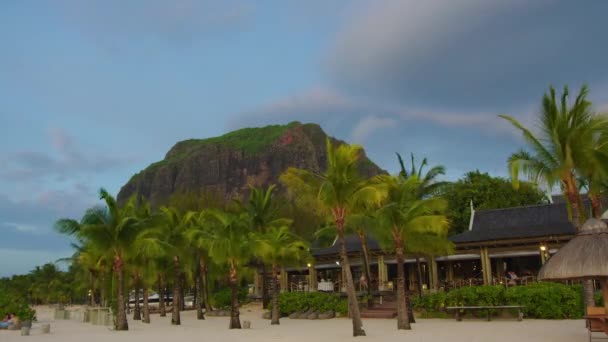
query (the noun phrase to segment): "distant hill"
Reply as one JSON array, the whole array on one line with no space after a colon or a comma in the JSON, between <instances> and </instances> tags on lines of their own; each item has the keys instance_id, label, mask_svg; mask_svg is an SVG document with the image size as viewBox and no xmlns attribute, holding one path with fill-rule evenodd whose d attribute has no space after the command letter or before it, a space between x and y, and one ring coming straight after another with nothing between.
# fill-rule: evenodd
<instances>
[{"instance_id":1,"label":"distant hill","mask_svg":"<svg viewBox=\"0 0 608 342\"><path fill-rule=\"evenodd\" d=\"M240 197L248 192L248 185L260 186L278 182L279 175L289 167L296 167L314 171L322 171L326 163L325 142L327 135L318 124L304 124L294 122L287 125L273 125L257 128L246 128L234 131L218 137L203 139L192 139L179 142L170 149L163 160L152 164L132 177L121 189L118 195L118 201L122 202L133 194L140 194L154 205L165 204L174 192L195 191L206 190L223 194L227 198ZM385 172L367 158L364 152L359 166L362 175L371 176ZM345 142L329 137L334 143L341 144Z\"/></svg>"}]
</instances>

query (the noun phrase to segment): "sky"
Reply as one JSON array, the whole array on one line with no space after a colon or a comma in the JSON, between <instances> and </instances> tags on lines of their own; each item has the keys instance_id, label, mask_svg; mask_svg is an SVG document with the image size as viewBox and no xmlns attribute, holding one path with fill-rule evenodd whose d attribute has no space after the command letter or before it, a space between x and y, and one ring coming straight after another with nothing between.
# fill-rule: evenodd
<instances>
[{"instance_id":1,"label":"sky","mask_svg":"<svg viewBox=\"0 0 608 342\"><path fill-rule=\"evenodd\" d=\"M608 38L604 24L608 1L599 0L575 1L473 0L365 0L249 1L165 0L9 0L0 2L0 277L30 271L34 266L72 255L68 239L53 232L53 223L60 217L80 218L85 209L99 203L97 192L103 186L114 195L133 174L161 159L176 141L216 136L238 128L299 121L319 123L327 133L347 141L362 144L373 161L391 173L398 169L394 152L427 157L432 165L441 164L447 168L446 180L455 180L472 169L506 177L506 158L524 144L518 133L496 115L506 113L533 127L543 93L552 85L559 89L568 84L574 94L583 83L591 88L590 98L598 111L608 110Z\"/></svg>"}]
</instances>

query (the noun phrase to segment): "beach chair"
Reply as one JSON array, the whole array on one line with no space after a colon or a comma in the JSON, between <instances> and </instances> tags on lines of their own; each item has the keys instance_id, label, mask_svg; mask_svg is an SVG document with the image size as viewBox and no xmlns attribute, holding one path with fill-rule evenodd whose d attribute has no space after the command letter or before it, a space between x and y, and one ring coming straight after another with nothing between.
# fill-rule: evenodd
<instances>
[{"instance_id":1,"label":"beach chair","mask_svg":"<svg viewBox=\"0 0 608 342\"><path fill-rule=\"evenodd\" d=\"M604 307L587 307L586 313L587 325L589 337L590 342L594 339L608 339L606 336L600 337L596 335L594 337L593 333L601 333L608 334L608 324L607 320L608 316Z\"/></svg>"}]
</instances>

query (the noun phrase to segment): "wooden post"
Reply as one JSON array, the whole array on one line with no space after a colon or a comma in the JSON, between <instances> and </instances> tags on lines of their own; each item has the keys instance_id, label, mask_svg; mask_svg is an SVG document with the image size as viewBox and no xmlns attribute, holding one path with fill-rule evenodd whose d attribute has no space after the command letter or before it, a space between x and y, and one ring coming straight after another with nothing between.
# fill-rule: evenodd
<instances>
[{"instance_id":1,"label":"wooden post","mask_svg":"<svg viewBox=\"0 0 608 342\"><path fill-rule=\"evenodd\" d=\"M435 257L434 256L429 258L430 277L429 278L431 292L437 292L439 283L438 278L438 267L437 262Z\"/></svg>"},{"instance_id":2,"label":"wooden post","mask_svg":"<svg viewBox=\"0 0 608 342\"><path fill-rule=\"evenodd\" d=\"M386 283L388 282L387 267L384 260L384 256L380 255L379 257L378 255L378 284L379 290L385 290L386 288Z\"/></svg>"},{"instance_id":3,"label":"wooden post","mask_svg":"<svg viewBox=\"0 0 608 342\"><path fill-rule=\"evenodd\" d=\"M317 274L316 270L312 264L308 264L311 265L308 267L309 275L309 280L308 284L309 288L308 287L309 292L316 292L318 287L317 280Z\"/></svg>"},{"instance_id":4,"label":"wooden post","mask_svg":"<svg viewBox=\"0 0 608 342\"><path fill-rule=\"evenodd\" d=\"M484 285L491 285L492 283L492 270L487 247L482 247L480 253L481 263L483 278Z\"/></svg>"},{"instance_id":5,"label":"wooden post","mask_svg":"<svg viewBox=\"0 0 608 342\"><path fill-rule=\"evenodd\" d=\"M286 270L283 268L282 267L280 274L280 292L285 292L289 291L288 275L287 274Z\"/></svg>"},{"instance_id":6,"label":"wooden post","mask_svg":"<svg viewBox=\"0 0 608 342\"><path fill-rule=\"evenodd\" d=\"M454 275L453 262L451 261L447 261L447 266L446 264L447 270L447 280L450 282L454 281Z\"/></svg>"}]
</instances>

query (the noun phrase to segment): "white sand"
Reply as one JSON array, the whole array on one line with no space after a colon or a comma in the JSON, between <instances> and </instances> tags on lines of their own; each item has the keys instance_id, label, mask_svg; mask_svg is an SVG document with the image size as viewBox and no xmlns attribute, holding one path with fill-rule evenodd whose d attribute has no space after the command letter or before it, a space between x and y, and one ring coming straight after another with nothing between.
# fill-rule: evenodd
<instances>
[{"instance_id":1,"label":"white sand","mask_svg":"<svg viewBox=\"0 0 608 342\"><path fill-rule=\"evenodd\" d=\"M281 319L281 326L270 326L269 321L261 319L261 310L257 307L246 307L241 309L241 320L251 320L252 330L228 330L228 317L208 317L203 321L197 321L194 311L181 312L182 326L171 326L169 317L162 318L157 315L151 315L152 323L148 325L137 321L129 321L130 330L126 332L114 332L105 327L65 320L52 321L52 310L45 308L37 308L39 321L51 321L51 335L41 335L40 329L33 329L30 337L21 337L19 331L0 330L0 341L21 341L25 339L33 341L58 342L137 341L150 342L195 341L241 341L254 342L283 341L298 342L353 341L351 321L345 318L326 320L301 320ZM587 333L582 320L526 320L519 322L512 320L497 320L489 322L474 320L466 320L459 322L448 319L421 319L413 325L413 331L396 331L396 320L376 319L364 319L364 328L368 336L353 339L357 341L420 341L479 342L494 341L516 342L537 341L566 342L588 341Z\"/></svg>"}]
</instances>

